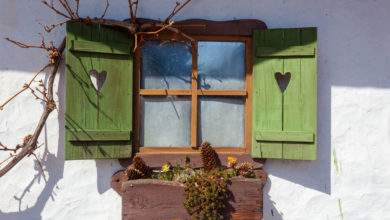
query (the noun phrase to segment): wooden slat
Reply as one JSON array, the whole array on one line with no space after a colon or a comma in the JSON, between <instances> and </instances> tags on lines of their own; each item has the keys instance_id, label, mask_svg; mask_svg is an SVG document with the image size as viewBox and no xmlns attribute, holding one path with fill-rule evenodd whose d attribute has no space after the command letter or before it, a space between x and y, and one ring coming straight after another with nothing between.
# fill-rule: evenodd
<instances>
[{"instance_id":1,"label":"wooden slat","mask_svg":"<svg viewBox=\"0 0 390 220\"><path fill-rule=\"evenodd\" d=\"M245 77L246 81L246 90L247 94L245 102L245 125L244 129L245 145L246 151L249 155L251 153L252 143L252 113L253 89L252 82L253 76L253 47L252 42L253 44L252 38L250 38L245 41L245 53L246 73Z\"/></svg>"},{"instance_id":2,"label":"wooden slat","mask_svg":"<svg viewBox=\"0 0 390 220\"><path fill-rule=\"evenodd\" d=\"M283 130L282 113L282 95L274 77L275 72L283 72L283 59L278 58L272 59L254 57L253 94L253 123L252 132L262 130ZM282 143L260 143L253 139L252 154L254 157L269 158L283 158L283 147ZM262 45L278 45L282 42L283 36L283 32L279 30L276 31L265 32L255 31L255 37L254 35L255 46Z\"/></svg>"},{"instance_id":3,"label":"wooden slat","mask_svg":"<svg viewBox=\"0 0 390 220\"><path fill-rule=\"evenodd\" d=\"M130 135L130 131L104 131L98 130L100 131L76 131L70 132L71 134L70 141L125 141L129 141L131 136Z\"/></svg>"},{"instance_id":4,"label":"wooden slat","mask_svg":"<svg viewBox=\"0 0 390 220\"><path fill-rule=\"evenodd\" d=\"M191 90L176 90L158 89L141 89L139 93L141 95L191 95Z\"/></svg>"},{"instance_id":5,"label":"wooden slat","mask_svg":"<svg viewBox=\"0 0 390 220\"><path fill-rule=\"evenodd\" d=\"M283 94L283 131L303 131L301 126L302 116L302 108L301 81L304 76L302 78L301 72L300 61L300 57L291 57L283 59L283 73L290 72L291 74L291 78L287 88ZM293 159L298 160L302 159L302 147L301 143L283 143L283 159ZM282 43L285 47L289 47L291 45L295 45L300 44L300 29L288 29L283 32L284 38ZM309 134L309 142L313 142L313 131L310 139L310 132Z\"/></svg>"},{"instance_id":6,"label":"wooden slat","mask_svg":"<svg viewBox=\"0 0 390 220\"><path fill-rule=\"evenodd\" d=\"M256 48L256 56L261 57L280 57L301 56L315 56L316 49L314 45L303 45L301 46L293 46L273 47L263 47L261 46Z\"/></svg>"},{"instance_id":7,"label":"wooden slat","mask_svg":"<svg viewBox=\"0 0 390 220\"><path fill-rule=\"evenodd\" d=\"M135 52L134 75L134 104L133 119L134 117L133 124L134 132L133 143L133 147L135 151L138 151L140 147L140 142L141 114L141 97L140 93L141 83L141 48L139 47L138 46ZM138 38L137 41L138 39L137 45L140 45L142 39Z\"/></svg>"},{"instance_id":8,"label":"wooden slat","mask_svg":"<svg viewBox=\"0 0 390 220\"><path fill-rule=\"evenodd\" d=\"M89 52L98 53L119 54L130 54L131 50L131 44L127 43L113 42L101 42L93 41L77 40L73 40L69 43L71 43L70 50L73 51Z\"/></svg>"},{"instance_id":9,"label":"wooden slat","mask_svg":"<svg viewBox=\"0 0 390 220\"><path fill-rule=\"evenodd\" d=\"M246 96L247 92L246 91L238 90L197 90L196 92L198 96ZM192 94L191 90L177 90L157 89L141 89L139 93L141 95L190 95Z\"/></svg>"},{"instance_id":10,"label":"wooden slat","mask_svg":"<svg viewBox=\"0 0 390 220\"><path fill-rule=\"evenodd\" d=\"M302 106L304 106L304 109L301 114L302 123L301 125L303 130L309 130L316 134L317 132L317 56L314 58L301 58L301 71L302 77L301 81L302 87L301 85ZM315 142L311 144L302 144L302 159L307 160L315 160L317 157L317 139L315 139ZM301 44L312 44L316 45L317 36L317 32L315 28L308 29L301 29Z\"/></svg>"},{"instance_id":11,"label":"wooden slat","mask_svg":"<svg viewBox=\"0 0 390 220\"><path fill-rule=\"evenodd\" d=\"M198 90L197 93L200 96L246 96L247 94L247 92L246 91L238 90Z\"/></svg>"},{"instance_id":12,"label":"wooden slat","mask_svg":"<svg viewBox=\"0 0 390 220\"><path fill-rule=\"evenodd\" d=\"M290 131L259 131L256 136L256 140L259 141L283 142L307 142L311 143L314 142L314 134L311 132L304 132L296 131L298 132Z\"/></svg>"},{"instance_id":13,"label":"wooden slat","mask_svg":"<svg viewBox=\"0 0 390 220\"><path fill-rule=\"evenodd\" d=\"M192 72L191 93L192 94L191 101L191 145L192 149L197 147L198 123L198 96L197 92L198 84L197 79L198 81L198 48L197 43L193 43L192 46Z\"/></svg>"},{"instance_id":14,"label":"wooden slat","mask_svg":"<svg viewBox=\"0 0 390 220\"><path fill-rule=\"evenodd\" d=\"M88 159L111 158L121 158L130 157L132 152L131 142L129 140L129 132L125 141L117 141L113 144L105 139L115 139L113 137L109 138L103 133L99 139L104 139L89 143L85 142L74 142L74 131L91 131L102 132L115 130L124 131L132 131L132 125L132 58L129 54L95 53L104 49L95 48L94 52L72 53L69 52L72 48L71 42L83 41L102 42L127 42L130 46L132 40L126 33L114 30L110 28L97 25L86 25L80 22L72 22L67 24L66 83L67 86L66 105L65 159ZM92 69L98 72L107 71L106 79L100 92L96 91L91 81L89 73ZM80 139L89 139L81 135Z\"/></svg>"}]
</instances>

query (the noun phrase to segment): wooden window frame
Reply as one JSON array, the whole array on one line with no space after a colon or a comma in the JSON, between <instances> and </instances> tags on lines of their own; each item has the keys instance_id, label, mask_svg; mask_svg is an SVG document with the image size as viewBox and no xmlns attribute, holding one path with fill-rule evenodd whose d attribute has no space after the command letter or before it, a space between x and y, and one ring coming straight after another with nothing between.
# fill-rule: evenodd
<instances>
[{"instance_id":1,"label":"wooden window frame","mask_svg":"<svg viewBox=\"0 0 390 220\"><path fill-rule=\"evenodd\" d=\"M252 50L252 29L266 29L265 24L260 21L254 20L242 20L218 22L201 20L186 20L188 21L177 22L175 26L197 41L191 44L192 52L192 78L191 89L185 90L145 89L141 89L141 52L140 47L136 49L135 53L134 74L134 126L133 146L135 151L140 155L159 155L164 154L177 155L188 154L199 154L198 146L202 143L197 143L198 135L198 106L199 100L198 96L225 96L244 97L244 147L215 147L217 152L223 154L243 154L247 155L251 153L252 139L252 65L252 58L253 54ZM191 96L191 146L175 147L164 147L140 146L141 112L141 97L146 95L151 96L159 96L176 95ZM245 88L242 90L206 90L198 89L197 75L198 77L197 60L198 56L196 52L197 51L198 41L235 42L245 42ZM174 38L180 41L186 40L176 34L162 33L157 38L154 36L144 36L138 39L137 45L141 45L146 40L161 40ZM205 31L208 27L210 27L210 31Z\"/></svg>"}]
</instances>

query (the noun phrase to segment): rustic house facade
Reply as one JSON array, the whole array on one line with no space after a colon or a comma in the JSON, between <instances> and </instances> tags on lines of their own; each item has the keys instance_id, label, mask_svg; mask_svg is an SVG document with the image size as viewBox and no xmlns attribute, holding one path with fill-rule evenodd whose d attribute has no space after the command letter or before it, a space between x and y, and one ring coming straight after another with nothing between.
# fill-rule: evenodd
<instances>
[{"instance_id":1,"label":"rustic house facade","mask_svg":"<svg viewBox=\"0 0 390 220\"><path fill-rule=\"evenodd\" d=\"M306 130L293 137L279 133L284 142L300 142L301 152L292 151L288 144L279 151L272 146L272 150L266 150L268 145L250 145L249 150L255 158L268 158L265 164L268 179L264 191L263 219L383 219L390 214L390 192L387 185L390 180L390 172L386 168L389 164L390 148L390 75L389 71L390 31L386 26L389 19L390 2L384 0L372 1L343 1L329 0L323 1L247 0L243 1L223 0L196 0L174 19L181 20L198 18L218 21L242 19L256 19L265 23L268 29L317 27L299 30L308 34L306 38L299 39L300 46L307 46L301 55L292 50L282 56L310 56L316 63L302 61L293 67L298 69L313 68L318 72L307 81L317 78L315 85L310 83L310 89L302 91L302 97L310 103L309 111L297 118L309 125L310 134ZM45 176L33 158L25 159L0 180L0 219L121 219L121 198L110 185L112 175L122 167L117 159L99 160L77 160L87 158L84 153L77 152L70 145L72 138L65 127L71 124L65 117L66 107L71 106L65 97L71 95L77 103L77 88L66 88L65 74L70 74L68 69L62 64L55 86L58 109L51 115L39 140L42 145L37 152L44 168ZM40 23L58 21L62 19L44 8L39 1L16 1L8 0L0 3L0 36L39 42ZM20 87L45 62L45 55L39 51L19 49L0 39L0 102ZM25 134L30 132L42 109L41 104L33 99L26 93L0 112L0 142L12 145L17 144ZM155 128L152 119L142 123L150 126L137 129L140 137L149 132L138 144L147 146L168 145L173 139L176 144L194 143L198 140L174 126L169 129L177 129L168 141L155 138L159 128ZM139 13L142 18L163 19L175 1L143 0ZM81 0L80 14L84 16L101 16L105 1ZM128 18L127 1L111 1L107 17L122 20ZM246 146L247 134L243 132L238 138L224 138L220 145ZM235 111L219 113L235 115L246 111L238 98L222 108L229 108ZM59 42L65 34L79 34L74 26L67 29L61 28L52 35L53 41ZM262 132L250 135L259 142L275 142L275 134ZM160 113L151 100L144 99L141 103L146 109L150 104L150 111L143 113L153 115ZM221 140L217 134L212 134L214 128L212 124L203 132L211 135L205 139ZM186 99L176 99L179 113L186 112ZM234 137L245 128L237 128L241 120L231 120L237 125L229 136ZM257 57L269 59L275 51L266 53L258 52ZM113 112L113 117L124 123L129 119ZM284 117L292 117L303 112L290 111ZM241 82L233 81L228 86L239 88ZM156 86L152 80L143 79L145 85ZM214 80L203 86L218 86L218 80ZM138 91L140 96L153 95L148 91ZM128 62L124 59L115 63L116 67ZM124 158L130 152L122 151L117 154ZM236 90L234 95L239 97L246 92ZM288 74L282 70L275 78ZM124 54L119 46L115 54ZM241 48L246 46L238 44L229 46ZM255 77L254 82L268 80ZM153 54L153 45L149 45L149 52ZM262 123L254 121L253 128ZM262 38L260 31L254 38ZM287 89L282 85L278 85L281 90ZM72 47L67 45L69 50L78 50ZM80 43L79 50L85 50ZM241 61L232 59L238 65ZM97 152L98 157L106 157ZM108 89L97 85L99 89ZM184 127L189 125L183 122Z\"/></svg>"}]
</instances>

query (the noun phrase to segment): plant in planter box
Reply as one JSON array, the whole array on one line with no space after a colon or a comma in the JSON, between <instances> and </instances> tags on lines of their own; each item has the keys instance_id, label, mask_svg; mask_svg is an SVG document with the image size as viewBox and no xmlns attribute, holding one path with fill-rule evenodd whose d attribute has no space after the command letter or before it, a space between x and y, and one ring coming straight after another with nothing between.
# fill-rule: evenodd
<instances>
[{"instance_id":1,"label":"plant in planter box","mask_svg":"<svg viewBox=\"0 0 390 220\"><path fill-rule=\"evenodd\" d=\"M138 179L152 179L163 180L162 185L166 184L171 185L165 181L177 182L173 184L182 188L183 197L183 205L189 214L195 219L224 219L229 214L226 210L233 210L229 201L234 193L230 191L232 177L240 177L251 178L255 177L252 163L238 163L236 157L227 157L227 167L221 166L221 162L216 152L209 142L202 143L201 154L202 163L203 167L199 168L194 168L190 166L190 159L186 157L186 166L177 165L173 166L170 162L166 162L159 170L153 170L148 166L144 162L140 157L135 157L132 165L128 167L125 173L127 179L131 180ZM162 191L155 191L155 193L161 193ZM145 206L142 203L141 207Z\"/></svg>"}]
</instances>

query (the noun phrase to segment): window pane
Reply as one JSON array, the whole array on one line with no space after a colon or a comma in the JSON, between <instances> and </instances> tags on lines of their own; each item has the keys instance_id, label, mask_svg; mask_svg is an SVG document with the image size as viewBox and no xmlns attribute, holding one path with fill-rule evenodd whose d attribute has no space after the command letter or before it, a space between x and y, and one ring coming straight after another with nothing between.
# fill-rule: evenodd
<instances>
[{"instance_id":1,"label":"window pane","mask_svg":"<svg viewBox=\"0 0 390 220\"><path fill-rule=\"evenodd\" d=\"M207 141L213 145L219 147L244 147L244 98L210 97L200 97L200 107L199 116L200 114L199 137L198 142L201 143Z\"/></svg>"},{"instance_id":2,"label":"window pane","mask_svg":"<svg viewBox=\"0 0 390 220\"><path fill-rule=\"evenodd\" d=\"M201 89L244 89L245 69L245 44L242 42L199 42L198 47L198 75L199 85Z\"/></svg>"},{"instance_id":3,"label":"window pane","mask_svg":"<svg viewBox=\"0 0 390 220\"><path fill-rule=\"evenodd\" d=\"M142 105L141 132L141 146L160 147L177 147L190 146L190 129L191 107L191 102L189 98L169 96L165 97L150 97L144 96L141 100Z\"/></svg>"},{"instance_id":4,"label":"window pane","mask_svg":"<svg viewBox=\"0 0 390 220\"><path fill-rule=\"evenodd\" d=\"M155 41L146 41L144 46L142 48L141 88L148 89L190 89L191 83L192 61L192 57L190 48L185 43L175 42L163 43Z\"/></svg>"}]
</instances>

